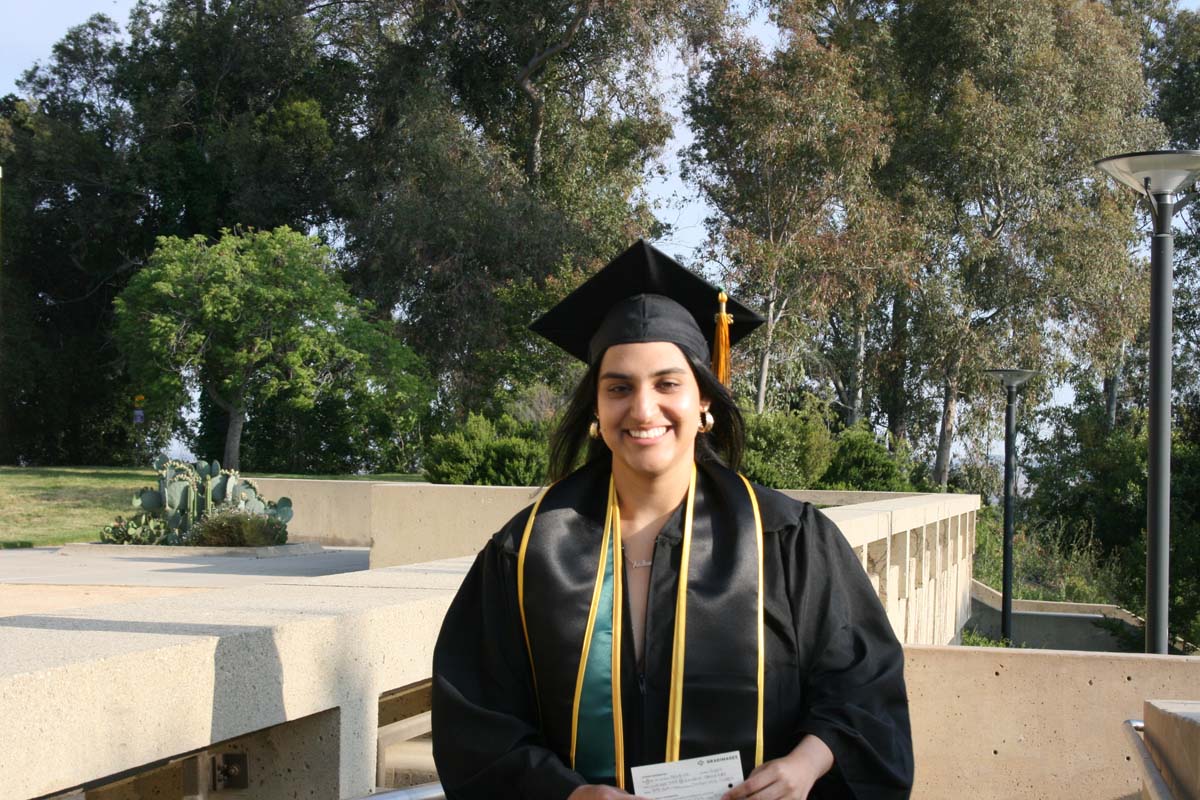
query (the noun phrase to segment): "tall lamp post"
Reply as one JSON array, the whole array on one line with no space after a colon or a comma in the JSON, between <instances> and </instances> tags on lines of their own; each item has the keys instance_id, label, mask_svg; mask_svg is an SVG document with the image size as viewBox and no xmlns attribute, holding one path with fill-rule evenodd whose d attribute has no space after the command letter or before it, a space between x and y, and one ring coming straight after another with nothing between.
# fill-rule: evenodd
<instances>
[{"instance_id":1,"label":"tall lamp post","mask_svg":"<svg viewBox=\"0 0 1200 800\"><path fill-rule=\"evenodd\" d=\"M1171 419L1171 393L1173 344L1173 242L1172 223L1178 192L1191 184L1200 173L1200 150L1137 152L1113 156L1096 161L1095 165L1114 179L1148 200L1154 227L1151 248L1149 461L1147 492L1147 538L1146 653L1167 653L1168 631Z\"/></svg>"},{"instance_id":2,"label":"tall lamp post","mask_svg":"<svg viewBox=\"0 0 1200 800\"><path fill-rule=\"evenodd\" d=\"M1035 371L1020 369L990 369L985 371L999 379L1007 390L1006 411L1004 487L1004 520L1001 634L1003 639L1011 642L1013 638L1012 628L1013 543L1015 523L1014 514L1016 413L1018 401L1017 389L1034 375Z\"/></svg>"}]
</instances>

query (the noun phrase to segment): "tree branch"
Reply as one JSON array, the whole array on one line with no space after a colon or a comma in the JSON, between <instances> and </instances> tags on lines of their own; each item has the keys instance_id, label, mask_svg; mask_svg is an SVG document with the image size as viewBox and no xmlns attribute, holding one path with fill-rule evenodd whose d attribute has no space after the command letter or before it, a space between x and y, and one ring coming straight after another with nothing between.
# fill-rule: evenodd
<instances>
[{"instance_id":1,"label":"tree branch","mask_svg":"<svg viewBox=\"0 0 1200 800\"><path fill-rule=\"evenodd\" d=\"M583 23L592 12L596 4L596 0L587 0L577 11L561 40L540 53L534 55L516 78L517 84L531 100L532 110L531 136L526 164L526 175L532 182L540 175L541 158L541 139L544 126L544 98L532 80L533 74L543 67L547 61L568 47L574 39Z\"/></svg>"}]
</instances>

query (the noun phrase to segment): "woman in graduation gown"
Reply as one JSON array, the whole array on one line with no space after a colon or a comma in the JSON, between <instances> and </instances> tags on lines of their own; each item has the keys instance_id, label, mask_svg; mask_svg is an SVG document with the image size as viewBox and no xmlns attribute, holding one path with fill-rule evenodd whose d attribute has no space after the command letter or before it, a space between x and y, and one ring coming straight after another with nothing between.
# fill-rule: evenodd
<instances>
[{"instance_id":1,"label":"woman in graduation gown","mask_svg":"<svg viewBox=\"0 0 1200 800\"><path fill-rule=\"evenodd\" d=\"M448 798L598 799L628 795L633 767L738 750L747 779L726 792L725 798L907 798L913 770L902 652L863 569L836 527L814 507L751 483L725 465L736 465L742 448L742 419L726 385L729 348L762 320L648 244L639 241L536 322L533 328L590 365L551 443L552 485L494 536L479 555L446 615L433 658L433 744L438 773ZM572 471L586 446L585 464Z\"/></svg>"}]
</instances>

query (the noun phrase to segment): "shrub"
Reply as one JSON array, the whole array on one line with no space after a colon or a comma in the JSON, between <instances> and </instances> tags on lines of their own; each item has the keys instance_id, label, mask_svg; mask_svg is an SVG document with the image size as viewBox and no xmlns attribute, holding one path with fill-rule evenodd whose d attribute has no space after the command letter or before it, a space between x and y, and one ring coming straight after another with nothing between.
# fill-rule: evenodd
<instances>
[{"instance_id":1,"label":"shrub","mask_svg":"<svg viewBox=\"0 0 1200 800\"><path fill-rule=\"evenodd\" d=\"M971 628L965 628L961 630L960 643L963 646L980 647L994 647L1001 648L1012 647L1013 645L1009 640L1003 639L994 639Z\"/></svg>"},{"instance_id":2,"label":"shrub","mask_svg":"<svg viewBox=\"0 0 1200 800\"><path fill-rule=\"evenodd\" d=\"M427 451L428 463L425 470L426 479L434 483L454 484L530 486L540 484L547 472L546 435L538 425L520 423L505 414L494 423L483 416L471 413L462 427L452 432L433 436Z\"/></svg>"},{"instance_id":3,"label":"shrub","mask_svg":"<svg viewBox=\"0 0 1200 800\"><path fill-rule=\"evenodd\" d=\"M741 470L748 478L763 485L781 489L810 488L827 469L833 452L833 442L825 421L819 412L811 406L799 411L765 412L758 414L748 414L746 418L746 443Z\"/></svg>"},{"instance_id":4,"label":"shrub","mask_svg":"<svg viewBox=\"0 0 1200 800\"><path fill-rule=\"evenodd\" d=\"M189 544L196 546L229 547L256 547L286 544L287 532L286 524L274 517L237 510L227 510L202 518L193 528Z\"/></svg>"},{"instance_id":5,"label":"shrub","mask_svg":"<svg viewBox=\"0 0 1200 800\"><path fill-rule=\"evenodd\" d=\"M1069 537L1059 528L1047 529L1022 521L1014 532L1014 598L1020 599L1086 603L1122 603L1120 587L1122 582L1119 565L1114 561L1103 557L1098 543L1085 533ZM1003 512L999 506L982 508L977 517L973 577L999 591L1002 585Z\"/></svg>"},{"instance_id":6,"label":"shrub","mask_svg":"<svg viewBox=\"0 0 1200 800\"><path fill-rule=\"evenodd\" d=\"M913 491L913 487L908 478L910 468L906 456L890 452L885 444L877 440L872 431L863 426L844 429L839 435L832 459L819 484L820 488L865 491Z\"/></svg>"}]
</instances>

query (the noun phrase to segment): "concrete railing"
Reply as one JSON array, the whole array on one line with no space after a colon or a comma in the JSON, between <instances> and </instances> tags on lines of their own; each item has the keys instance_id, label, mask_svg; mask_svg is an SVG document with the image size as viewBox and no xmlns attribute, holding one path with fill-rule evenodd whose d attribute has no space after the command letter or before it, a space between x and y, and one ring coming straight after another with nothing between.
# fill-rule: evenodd
<instances>
[{"instance_id":1,"label":"concrete railing","mask_svg":"<svg viewBox=\"0 0 1200 800\"><path fill-rule=\"evenodd\" d=\"M899 639L904 643L945 644L954 640L970 615L970 579L978 495L798 490L785 493L820 506L839 526L859 557L881 597ZM289 527L290 538L333 544L369 546L372 569L475 554L506 521L536 498L539 488L442 485L438 484L256 478L268 499L287 494L293 501L296 517Z\"/></svg>"},{"instance_id":2,"label":"concrete railing","mask_svg":"<svg viewBox=\"0 0 1200 800\"><path fill-rule=\"evenodd\" d=\"M209 758L236 752L246 755L250 796L263 800L296 796L354 798L373 790L380 696L428 678L432 647L440 621L471 560L459 559L55 613L0 618L0 799L17 800L124 780L132 796L155 796L149 784L182 786L187 774L208 774ZM1146 698L1194 698L1200 691L1200 658L907 645L906 666L917 761L917 798L1124 798L1139 791L1140 774L1121 731L1123 720L1140 716Z\"/></svg>"},{"instance_id":3,"label":"concrete railing","mask_svg":"<svg viewBox=\"0 0 1200 800\"><path fill-rule=\"evenodd\" d=\"M819 505L837 523L858 554L879 593L898 636L903 642L935 644L952 642L970 615L970 577L978 496L971 495L795 490L786 494ZM370 567L378 568L474 554L505 522L537 496L538 487L492 487L386 482L257 478L257 482L269 499L284 495L292 498L297 515L288 528L291 539L334 545L371 547Z\"/></svg>"},{"instance_id":4,"label":"concrete railing","mask_svg":"<svg viewBox=\"0 0 1200 800\"><path fill-rule=\"evenodd\" d=\"M288 495L293 501L295 516L289 527L289 536L296 541L312 541L331 546L371 546L375 539L388 544L380 557L387 562L372 566L387 566L466 554L477 551L487 531L493 531L537 495L538 487L476 487L407 482L254 478L268 500ZM910 493L809 490L792 494L822 507L837 506L914 496ZM439 531L437 538L428 535L430 529Z\"/></svg>"},{"instance_id":5,"label":"concrete railing","mask_svg":"<svg viewBox=\"0 0 1200 800\"><path fill-rule=\"evenodd\" d=\"M826 514L835 522L860 559L883 604L898 639L905 644L949 644L956 641L971 612L971 575L975 541L975 524L979 503L978 495L926 494L874 501L823 509Z\"/></svg>"}]
</instances>

